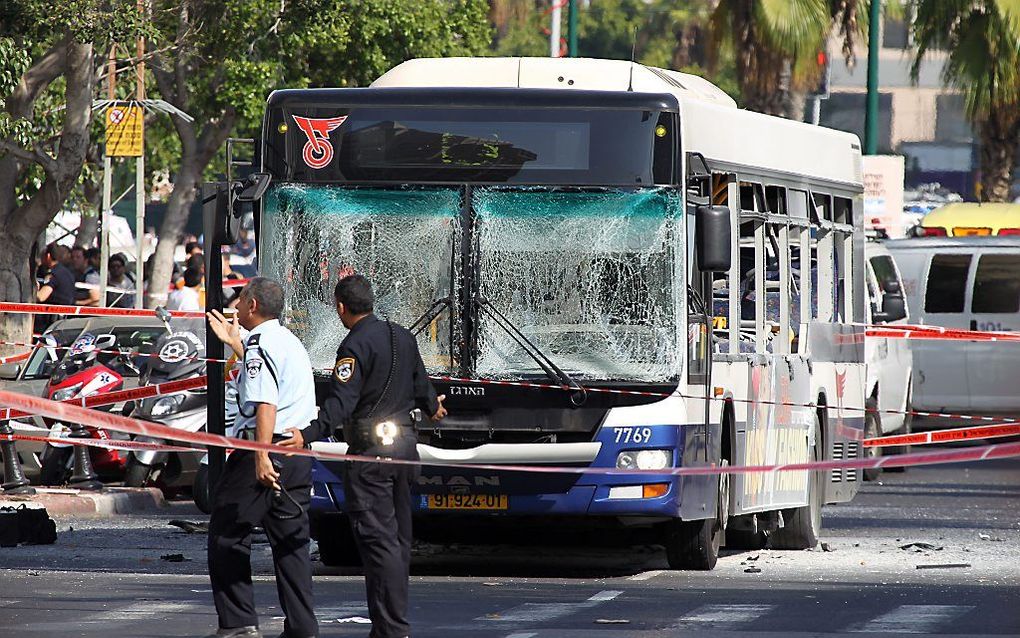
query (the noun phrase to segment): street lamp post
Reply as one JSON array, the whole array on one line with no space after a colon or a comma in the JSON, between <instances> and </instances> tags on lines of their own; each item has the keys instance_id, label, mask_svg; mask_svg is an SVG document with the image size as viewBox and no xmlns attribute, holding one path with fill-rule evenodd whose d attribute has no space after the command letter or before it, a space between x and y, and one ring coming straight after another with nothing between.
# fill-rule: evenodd
<instances>
[{"instance_id":1,"label":"street lamp post","mask_svg":"<svg viewBox=\"0 0 1020 638\"><path fill-rule=\"evenodd\" d=\"M878 93L879 71L879 48L881 5L881 0L871 0L870 7L868 51L867 90L865 122L865 155L877 155L879 97Z\"/></svg>"}]
</instances>

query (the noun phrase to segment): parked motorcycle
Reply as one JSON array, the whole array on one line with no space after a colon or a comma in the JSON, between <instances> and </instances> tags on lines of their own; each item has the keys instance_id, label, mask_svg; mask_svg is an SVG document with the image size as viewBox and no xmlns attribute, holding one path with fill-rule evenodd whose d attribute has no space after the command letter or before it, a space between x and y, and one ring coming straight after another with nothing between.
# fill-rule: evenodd
<instances>
[{"instance_id":1,"label":"parked motorcycle","mask_svg":"<svg viewBox=\"0 0 1020 638\"><path fill-rule=\"evenodd\" d=\"M122 389L124 384L124 376L115 369L129 368L137 372L130 351L123 351L106 365L99 361L100 352L112 350L116 345L116 335L83 333L72 343L66 356L58 365L48 381L44 396L55 401L89 397ZM73 463L73 445L49 443L43 453L39 481L42 485L63 485L71 475ZM116 479L123 473L126 458L122 452L103 448L91 448L90 455L95 470L101 477ZM65 437L70 425L48 418L44 422L50 427L50 437L55 438ZM84 426L91 438L111 439L111 435L101 428ZM46 344L54 352L57 346L55 342ZM97 409L109 411L113 406L102 406Z\"/></svg>"},{"instance_id":2,"label":"parked motorcycle","mask_svg":"<svg viewBox=\"0 0 1020 638\"><path fill-rule=\"evenodd\" d=\"M204 375L206 371L204 333L204 322L200 319L174 319L176 326L172 328L170 314L161 308L156 312L164 322L167 331L157 340L155 348L156 356L150 357L144 365L140 378L140 385L144 386L188 379ZM137 487L153 484L165 488L191 484L199 465L199 453L174 453L159 451L130 451L124 481L126 486ZM156 422L187 432L197 432L205 429L207 396L205 387L164 396L154 397L135 402L131 417ZM135 437L136 441L181 445L181 443L146 437Z\"/></svg>"}]
</instances>

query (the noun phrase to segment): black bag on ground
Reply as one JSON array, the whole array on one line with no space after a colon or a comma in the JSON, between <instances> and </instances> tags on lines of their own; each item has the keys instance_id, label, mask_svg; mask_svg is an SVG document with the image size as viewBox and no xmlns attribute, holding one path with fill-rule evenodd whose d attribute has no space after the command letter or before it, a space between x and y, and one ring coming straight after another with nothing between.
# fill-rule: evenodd
<instances>
[{"instance_id":1,"label":"black bag on ground","mask_svg":"<svg viewBox=\"0 0 1020 638\"><path fill-rule=\"evenodd\" d=\"M55 522L50 518L45 508L29 508L23 504L16 508L8 506L0 508L0 547L12 547L20 543L33 544L54 544L57 538Z\"/></svg>"}]
</instances>

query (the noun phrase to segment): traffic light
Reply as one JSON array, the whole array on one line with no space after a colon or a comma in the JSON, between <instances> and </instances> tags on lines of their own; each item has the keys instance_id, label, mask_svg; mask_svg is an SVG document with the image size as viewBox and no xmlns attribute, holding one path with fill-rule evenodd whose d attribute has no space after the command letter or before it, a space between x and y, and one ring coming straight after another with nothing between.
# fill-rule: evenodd
<instances>
[{"instance_id":1,"label":"traffic light","mask_svg":"<svg viewBox=\"0 0 1020 638\"><path fill-rule=\"evenodd\" d=\"M816 89L811 93L811 97L816 97L826 99L830 96L830 86L831 66L829 57L826 51L821 50L816 53L816 61L819 71L819 80Z\"/></svg>"}]
</instances>

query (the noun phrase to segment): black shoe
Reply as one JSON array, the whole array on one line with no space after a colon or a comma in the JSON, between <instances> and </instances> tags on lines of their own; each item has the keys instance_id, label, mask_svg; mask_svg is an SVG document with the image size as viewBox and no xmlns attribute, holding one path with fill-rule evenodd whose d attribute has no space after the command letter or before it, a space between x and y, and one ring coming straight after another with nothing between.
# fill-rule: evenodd
<instances>
[{"instance_id":1,"label":"black shoe","mask_svg":"<svg viewBox=\"0 0 1020 638\"><path fill-rule=\"evenodd\" d=\"M257 626L243 626L245 627L231 628L227 629L223 628L218 629L215 633L209 634L203 638L263 638Z\"/></svg>"}]
</instances>

